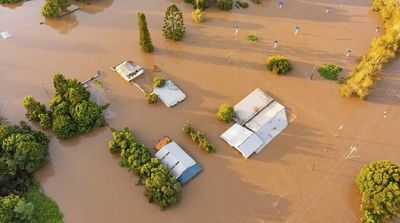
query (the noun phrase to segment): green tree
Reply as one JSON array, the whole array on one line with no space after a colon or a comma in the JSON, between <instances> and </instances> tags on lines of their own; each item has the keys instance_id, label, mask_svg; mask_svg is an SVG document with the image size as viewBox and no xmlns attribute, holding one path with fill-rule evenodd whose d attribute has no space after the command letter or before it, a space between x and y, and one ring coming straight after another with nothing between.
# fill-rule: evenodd
<instances>
[{"instance_id":1,"label":"green tree","mask_svg":"<svg viewBox=\"0 0 400 223\"><path fill-rule=\"evenodd\" d=\"M272 56L267 58L267 68L275 74L283 74L288 72L292 70L292 66L289 62L287 58L283 56L278 55L276 56Z\"/></svg>"},{"instance_id":2,"label":"green tree","mask_svg":"<svg viewBox=\"0 0 400 223\"><path fill-rule=\"evenodd\" d=\"M148 53L150 53L154 51L154 48L151 39L150 34L148 29L145 15L141 12L138 12L137 17L138 15L138 23L139 35L140 45L142 49L143 50Z\"/></svg>"},{"instance_id":3,"label":"green tree","mask_svg":"<svg viewBox=\"0 0 400 223\"><path fill-rule=\"evenodd\" d=\"M396 217L400 217L400 165L392 163L388 161L377 161L364 166L357 177L356 182L362 195L362 203L361 207L364 215L363 222L368 223L381 223Z\"/></svg>"},{"instance_id":4,"label":"green tree","mask_svg":"<svg viewBox=\"0 0 400 223\"><path fill-rule=\"evenodd\" d=\"M36 100L36 99L31 96L26 96L23 101L23 105L26 110L26 116L29 121L40 121L39 115L43 114L47 114L45 105L37 101Z\"/></svg>"},{"instance_id":5,"label":"green tree","mask_svg":"<svg viewBox=\"0 0 400 223\"><path fill-rule=\"evenodd\" d=\"M194 9L204 10L209 7L209 1L207 0L194 0L193 3Z\"/></svg>"},{"instance_id":6,"label":"green tree","mask_svg":"<svg viewBox=\"0 0 400 223\"><path fill-rule=\"evenodd\" d=\"M164 19L164 25L162 30L165 37L171 39L175 41L179 41L183 39L185 34L185 29L183 17L182 13L179 9L175 4L171 4L167 9Z\"/></svg>"},{"instance_id":7,"label":"green tree","mask_svg":"<svg viewBox=\"0 0 400 223\"><path fill-rule=\"evenodd\" d=\"M156 203L163 209L167 208L178 203L180 199L181 189L181 185L171 173L169 169L160 163L161 164L150 169L150 173L146 173L149 177L145 179L145 185L146 193L145 193L148 198L149 202Z\"/></svg>"},{"instance_id":8,"label":"green tree","mask_svg":"<svg viewBox=\"0 0 400 223\"><path fill-rule=\"evenodd\" d=\"M59 115L61 116L56 116L53 122L53 124L52 128L58 139L67 139L71 138L79 133L78 127L76 123L70 117L66 115Z\"/></svg>"},{"instance_id":9,"label":"green tree","mask_svg":"<svg viewBox=\"0 0 400 223\"><path fill-rule=\"evenodd\" d=\"M219 109L217 113L217 119L221 121L227 122L231 121L235 113L233 106L227 103L223 103L225 104L220 105Z\"/></svg>"},{"instance_id":10,"label":"green tree","mask_svg":"<svg viewBox=\"0 0 400 223\"><path fill-rule=\"evenodd\" d=\"M42 14L44 17L49 18L55 19L60 17L63 12L65 12L70 5L70 4L68 0L45 0L45 4L43 6L42 10Z\"/></svg>"},{"instance_id":11,"label":"green tree","mask_svg":"<svg viewBox=\"0 0 400 223\"><path fill-rule=\"evenodd\" d=\"M153 86L154 88L157 87L159 88L164 86L166 82L165 78L161 77L155 77L153 80Z\"/></svg>"},{"instance_id":12,"label":"green tree","mask_svg":"<svg viewBox=\"0 0 400 223\"><path fill-rule=\"evenodd\" d=\"M217 0L216 3L217 1L217 6L220 10L227 11L232 10L233 6L233 0Z\"/></svg>"},{"instance_id":13,"label":"green tree","mask_svg":"<svg viewBox=\"0 0 400 223\"><path fill-rule=\"evenodd\" d=\"M9 195L4 197L0 197L0 222L3 223L27 223L31 222L32 217L34 209L34 207L32 203L26 201L25 198L19 196L17 195L11 194Z\"/></svg>"}]
</instances>

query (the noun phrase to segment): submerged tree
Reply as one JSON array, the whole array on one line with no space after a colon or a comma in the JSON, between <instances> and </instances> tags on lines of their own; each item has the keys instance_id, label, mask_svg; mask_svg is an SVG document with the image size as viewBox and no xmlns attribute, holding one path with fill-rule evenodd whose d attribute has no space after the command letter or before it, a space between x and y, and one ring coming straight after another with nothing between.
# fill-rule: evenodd
<instances>
[{"instance_id":1,"label":"submerged tree","mask_svg":"<svg viewBox=\"0 0 400 223\"><path fill-rule=\"evenodd\" d=\"M377 161L369 164L363 167L358 176L356 181L362 195L362 200L363 222L368 223L381 223L396 217L400 217L400 165L392 163L388 161Z\"/></svg>"},{"instance_id":2,"label":"submerged tree","mask_svg":"<svg viewBox=\"0 0 400 223\"><path fill-rule=\"evenodd\" d=\"M154 48L151 39L150 34L148 29L145 15L141 12L138 12L137 17L138 15L138 23L139 35L140 45L143 50L148 53L150 53L154 51Z\"/></svg>"},{"instance_id":3,"label":"submerged tree","mask_svg":"<svg viewBox=\"0 0 400 223\"><path fill-rule=\"evenodd\" d=\"M54 19L59 18L64 11L66 11L70 4L68 0L45 0L45 3L42 9L42 15L47 18L51 18Z\"/></svg>"},{"instance_id":4,"label":"submerged tree","mask_svg":"<svg viewBox=\"0 0 400 223\"><path fill-rule=\"evenodd\" d=\"M181 12L175 4L171 4L167 9L166 14L164 18L164 25L162 30L165 37L173 40L178 41L182 40L185 34L185 29L182 12Z\"/></svg>"}]
</instances>

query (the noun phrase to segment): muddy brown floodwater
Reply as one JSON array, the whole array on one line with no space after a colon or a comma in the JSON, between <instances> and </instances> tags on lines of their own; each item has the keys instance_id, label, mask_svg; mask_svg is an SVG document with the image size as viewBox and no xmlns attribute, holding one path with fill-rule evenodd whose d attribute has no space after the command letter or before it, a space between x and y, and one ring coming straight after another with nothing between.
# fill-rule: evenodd
<instances>
[{"instance_id":1,"label":"muddy brown floodwater","mask_svg":"<svg viewBox=\"0 0 400 223\"><path fill-rule=\"evenodd\" d=\"M152 0L98 0L59 21L46 21L39 15L43 0L33 0L14 7L0 7L0 30L8 30L13 36L9 39L0 41L0 92L1 112L15 122L24 118L21 100L26 95L33 95L47 103L53 92L52 81L53 73L57 71L84 81L100 69L100 79L106 87L105 93L95 89L94 97L111 103L106 117L113 128L130 127L138 138L151 148L164 134L174 139L203 166L204 171L183 188L182 200L176 207L163 211L146 201L142 187L135 186L136 178L118 165L118 159L108 153L107 144L111 137L110 129L104 128L67 142L61 142L53 136L50 147L51 163L37 174L46 193L59 204L67 223L151 222L220 222L261 223L265 222L312 223L357 222L359 218L359 197L354 181L356 174L364 164L373 160L385 159L400 162L400 138L399 79L400 61L396 60L387 66L368 101L340 98L336 84L314 75L313 81L309 77L315 65L333 63L343 67L345 75L354 67L359 57L365 53L372 38L378 35L374 28L380 24L379 18L368 10L370 0L314 0L286 1L282 9L278 8L276 1L266 0L260 5L250 4L249 9L221 12L212 7L206 11L209 20L202 24L194 24L190 17L191 7L182 1ZM216 108L223 102L236 103L256 87L263 89L285 105L296 117L284 131L261 153L246 160L217 137L230 126L215 119ZM142 93L110 71L109 67L130 58L146 68L145 76L137 82L146 86L154 76L161 75L174 81L187 95L187 100L173 108L166 108L163 104L148 105ZM161 32L165 8L173 1L183 10L187 32L184 42L175 42L164 39ZM207 155L185 136L181 129L187 120L195 127L205 131L210 140L218 149L215 155ZM138 47L136 13L139 9L146 14L155 49L154 54L143 54ZM267 71L265 65L266 57L275 54L287 55L295 69L286 76L276 76ZM343 160L352 145L359 149L350 160ZM247 34L257 34L260 42L254 43L244 40ZM152 67L156 64L162 69L162 73L152 73ZM240 25L239 36L235 39L234 25ZM295 25L301 25L300 34L294 35ZM323 12L327 4L333 8L330 13ZM345 56L347 49L351 49L353 53L350 58ZM274 39L279 41L278 49L273 49ZM232 63L228 63L228 54L232 55ZM315 169L311 171L311 165L315 162Z\"/></svg>"}]
</instances>

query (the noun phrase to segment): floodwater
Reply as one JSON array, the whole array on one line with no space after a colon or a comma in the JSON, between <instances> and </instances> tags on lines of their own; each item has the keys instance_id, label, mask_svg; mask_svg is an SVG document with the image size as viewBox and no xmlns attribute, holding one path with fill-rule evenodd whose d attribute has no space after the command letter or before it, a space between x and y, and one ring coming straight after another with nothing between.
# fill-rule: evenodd
<instances>
[{"instance_id":1,"label":"floodwater","mask_svg":"<svg viewBox=\"0 0 400 223\"><path fill-rule=\"evenodd\" d=\"M191 7L182 1L150 0L97 0L59 21L46 21L39 15L43 0L27 1L15 7L0 6L0 30L10 31L12 38L0 41L0 111L14 121L25 119L21 101L25 95L32 95L47 103L53 92L52 83L53 72L60 72L83 81L93 75L97 70L101 71L100 79L107 89L103 91L91 87L95 98L112 104L106 114L109 124L115 128L129 127L142 142L152 148L165 134L175 140L203 166L204 171L183 188L182 201L176 207L163 211L146 201L142 187L135 185L137 179L118 165L118 158L109 154L107 147L111 134L108 128L99 129L89 134L64 143L52 137L50 152L52 162L39 172L38 176L46 193L56 201L65 215L65 223L150 222L238 222L242 223L285 222L358 222L359 197L354 182L357 172L366 162L382 159L400 162L400 138L399 80L400 60L395 61L387 66L368 101L340 98L336 83L321 79L316 73L311 81L310 76L314 67L324 63L333 63L344 67L343 76L348 73L368 47L379 21L378 16L368 11L369 0L338 0L320 1L314 0L286 1L282 9L278 8L276 1L266 0L260 5L249 4L251 8L224 12L211 8L206 11L209 20L202 24L194 24L190 17ZM216 110L222 102L236 103L258 86L288 107L296 119L261 153L246 160L217 137L231 125L218 122L215 117ZM154 76L163 76L174 81L187 95L187 100L173 108L167 108L162 104L148 105L144 96L138 89L108 69L126 59L134 60L146 68L144 77L136 82L146 87ZM183 42L175 42L163 39L161 31L165 9L172 2L177 3L184 13L187 35ZM180 129L189 120L194 127L205 131L210 140L218 149L216 154L209 155L200 150ZM153 54L143 54L138 46L136 13L139 9L146 14L155 49ZM267 71L265 65L266 57L275 54L287 55L295 69L287 76L276 76ZM260 41L255 43L244 41L246 34L256 34ZM359 149L349 160L343 160L352 145ZM152 73L153 64L161 67L162 73ZM294 34L296 25L302 26L299 35ZM333 8L330 13L323 12L327 4ZM239 36L235 38L235 25L239 25ZM273 49L274 39L279 41L278 49ZM347 49L353 50L350 58L345 56ZM228 53L233 61L228 63Z\"/></svg>"}]
</instances>

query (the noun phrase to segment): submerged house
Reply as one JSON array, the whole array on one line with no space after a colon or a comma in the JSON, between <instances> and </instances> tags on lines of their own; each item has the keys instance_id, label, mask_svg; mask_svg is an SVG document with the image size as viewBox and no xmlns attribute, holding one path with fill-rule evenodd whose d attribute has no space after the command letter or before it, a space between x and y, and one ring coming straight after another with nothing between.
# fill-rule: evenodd
<instances>
[{"instance_id":1,"label":"submerged house","mask_svg":"<svg viewBox=\"0 0 400 223\"><path fill-rule=\"evenodd\" d=\"M234 118L235 124L221 135L220 137L224 140L231 146L238 150L245 158L247 158L254 153L258 153L263 149L284 129L287 127L288 123L286 112L286 108L260 89L257 88L235 106L234 105L235 114Z\"/></svg>"},{"instance_id":2,"label":"submerged house","mask_svg":"<svg viewBox=\"0 0 400 223\"><path fill-rule=\"evenodd\" d=\"M165 141L162 142L163 146L159 149L155 156L160 159L163 164L171 170L171 172L182 185L185 184L193 178L202 171L202 169L199 164L197 164L195 160L191 157L175 142L168 139L165 143Z\"/></svg>"},{"instance_id":3,"label":"submerged house","mask_svg":"<svg viewBox=\"0 0 400 223\"><path fill-rule=\"evenodd\" d=\"M171 80L167 80L163 87L155 87L153 91L167 107L172 107L179 103L183 101L186 97L185 93L178 88Z\"/></svg>"}]
</instances>

